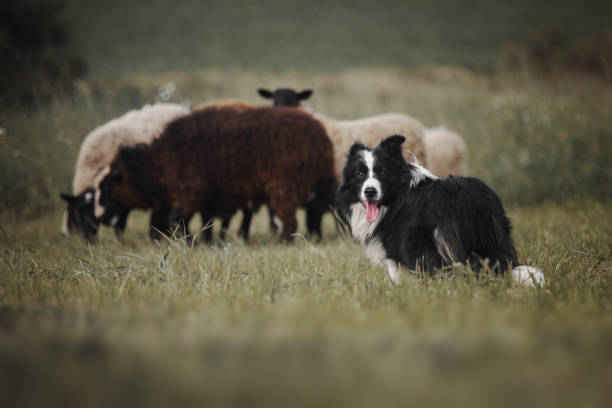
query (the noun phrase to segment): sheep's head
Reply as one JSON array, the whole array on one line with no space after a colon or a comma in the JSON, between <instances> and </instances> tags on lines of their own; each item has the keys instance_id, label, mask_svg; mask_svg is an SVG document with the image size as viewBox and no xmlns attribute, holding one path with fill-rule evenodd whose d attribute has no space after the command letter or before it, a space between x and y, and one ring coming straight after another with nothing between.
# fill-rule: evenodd
<instances>
[{"instance_id":1,"label":"sheep's head","mask_svg":"<svg viewBox=\"0 0 612 408\"><path fill-rule=\"evenodd\" d=\"M275 107L295 107L300 105L300 102L307 99L312 95L313 91L308 89L300 92L299 93L292 89L288 88L280 88L273 91L274 92L264 89L258 89L258 93L264 98L268 99L272 99Z\"/></svg>"},{"instance_id":2,"label":"sheep's head","mask_svg":"<svg viewBox=\"0 0 612 408\"><path fill-rule=\"evenodd\" d=\"M94 189L88 189L78 195L60 194L60 196L67 204L67 209L63 219L62 232L67 234L71 232L81 232L87 241L91 241L95 240L99 224L98 220L94 217Z\"/></svg>"},{"instance_id":3,"label":"sheep's head","mask_svg":"<svg viewBox=\"0 0 612 408\"><path fill-rule=\"evenodd\" d=\"M97 187L95 193L95 216L102 222L108 225L117 213L126 208L150 208L150 199L146 192L146 188L151 182L146 178L151 176L145 170L150 163L147 153L148 145L137 145L132 147L121 148L111 165L104 169L97 181Z\"/></svg>"}]
</instances>

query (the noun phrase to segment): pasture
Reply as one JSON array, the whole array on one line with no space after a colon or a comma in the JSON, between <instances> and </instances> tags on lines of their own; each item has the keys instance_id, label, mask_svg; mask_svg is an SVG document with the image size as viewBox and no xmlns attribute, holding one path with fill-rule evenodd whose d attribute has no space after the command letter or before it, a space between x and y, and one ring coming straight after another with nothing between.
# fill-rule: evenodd
<instances>
[{"instance_id":1,"label":"pasture","mask_svg":"<svg viewBox=\"0 0 612 408\"><path fill-rule=\"evenodd\" d=\"M89 77L75 81L74 92L31 107L0 104L0 407L233 406L472 406L604 407L612 405L612 92L609 77L560 70L549 77L520 70L498 69L500 47L509 41L520 41L531 27L562 26L573 39L609 23L609 2L455 2L383 2L270 2L263 13L258 2L183 2L180 8L155 0L144 10L134 2L69 2L65 13L74 21L72 45L88 63ZM282 244L269 232L267 211L261 210L254 218L248 246L237 235L241 214L233 217L228 240L209 247L169 238L154 243L147 237L148 213L137 210L130 215L125 236L119 241L109 228L102 228L98 243L87 244L79 237L59 234L63 205L58 193L70 191L76 157L83 138L96 126L146 103L165 101L193 104L234 99L267 106L256 89L284 87L315 90L307 103L313 110L342 120L389 112L406 113L430 127L442 124L459 133L467 143L467 174L485 180L500 196L514 225L513 235L521 262L541 268L547 285L533 289L515 285L505 277L480 276L457 266L447 277L406 274L403 285L394 288L383 268L372 266L361 247L335 229L331 214L324 217L322 242L308 240L302 210L294 244ZM201 228L198 216L191 224L192 232Z\"/></svg>"},{"instance_id":2,"label":"pasture","mask_svg":"<svg viewBox=\"0 0 612 408\"><path fill-rule=\"evenodd\" d=\"M3 174L4 208L0 216L0 359L3 406L73 405L112 406L123 404L147 406L181 403L197 405L342 405L363 406L437 403L459 405L605 406L610 403L612 380L612 291L611 282L612 206L610 200L610 89L597 83L562 81L552 84L479 76L464 70L439 68L425 71L367 70L309 76L296 73L268 76L242 71L228 75L215 70L135 76L104 83L83 83L77 102L61 101L31 113L17 112L8 117L3 137ZM383 269L371 266L361 247L336 232L330 215L325 217L323 242L317 243L298 236L294 245L279 244L268 232L266 212L256 215L249 246L235 236L211 248L193 247L171 239L153 244L146 236L147 215L141 211L131 214L124 242L119 243L109 229L103 230L98 244L89 246L76 237L67 238L58 234L62 208L57 192L69 189L73 165L80 141L90 128L126 110L133 96L153 102L159 86L172 81L176 87L172 100L212 100L233 97L257 103L256 87L288 84L316 89L310 105L335 117L357 117L383 111L407 112L431 126L442 123L460 132L469 147L468 173L483 178L502 195L515 226L514 236L521 260L544 270L548 284L535 290L514 286L509 280L485 276L479 279L459 269L446 279L411 275L401 287L392 287ZM230 226L235 235L241 217L237 215Z\"/></svg>"}]
</instances>

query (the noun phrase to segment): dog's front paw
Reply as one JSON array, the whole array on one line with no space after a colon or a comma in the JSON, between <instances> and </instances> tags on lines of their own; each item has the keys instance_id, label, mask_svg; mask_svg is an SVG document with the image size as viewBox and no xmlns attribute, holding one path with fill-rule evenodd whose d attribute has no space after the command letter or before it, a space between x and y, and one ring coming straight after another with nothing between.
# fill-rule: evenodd
<instances>
[{"instance_id":1,"label":"dog's front paw","mask_svg":"<svg viewBox=\"0 0 612 408\"><path fill-rule=\"evenodd\" d=\"M399 266L395 261L389 259L385 259L384 263L387 269L387 271L391 280L395 285L399 285L401 282L400 272L401 273Z\"/></svg>"}]
</instances>

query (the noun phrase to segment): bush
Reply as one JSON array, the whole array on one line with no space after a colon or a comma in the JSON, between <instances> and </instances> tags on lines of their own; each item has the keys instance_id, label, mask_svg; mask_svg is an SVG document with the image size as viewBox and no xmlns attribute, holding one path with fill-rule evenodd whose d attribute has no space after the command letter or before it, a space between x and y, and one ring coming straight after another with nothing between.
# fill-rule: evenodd
<instances>
[{"instance_id":1,"label":"bush","mask_svg":"<svg viewBox=\"0 0 612 408\"><path fill-rule=\"evenodd\" d=\"M70 31L63 13L64 5L58 2L20 1L13 1L2 2L0 9L0 56L3 62L0 66L0 87L3 91L0 104L5 106L22 105L36 105L49 102L55 96L69 94L74 88L74 81L85 74L86 68L85 63L79 58L71 55L69 48Z\"/></svg>"}]
</instances>

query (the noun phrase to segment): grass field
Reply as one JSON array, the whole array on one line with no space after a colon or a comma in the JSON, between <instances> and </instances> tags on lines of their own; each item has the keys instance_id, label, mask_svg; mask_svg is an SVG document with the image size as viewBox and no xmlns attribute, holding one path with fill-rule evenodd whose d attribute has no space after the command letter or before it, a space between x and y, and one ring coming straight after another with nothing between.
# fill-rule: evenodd
<instances>
[{"instance_id":1,"label":"grass field","mask_svg":"<svg viewBox=\"0 0 612 408\"><path fill-rule=\"evenodd\" d=\"M150 243L146 239L144 214L132 218L123 246L106 230L99 245L89 247L77 240L58 236L58 211L43 218L17 222L3 217L0 253L0 374L3 406L165 406L179 403L212 406L382 406L441 404L456 406L609 406L612 381L612 288L610 258L612 205L586 202L518 208L511 211L520 258L543 269L549 284L536 290L515 286L505 279L486 277L477 279L458 270L448 279L409 276L401 287L392 287L383 269L371 266L362 249L350 241L335 235L331 219L326 219L324 241L316 244L298 238L294 246L274 244L266 233L266 214L256 217L253 245L246 246L237 239L213 248L191 248L179 242Z\"/></svg>"},{"instance_id":2,"label":"grass field","mask_svg":"<svg viewBox=\"0 0 612 408\"><path fill-rule=\"evenodd\" d=\"M283 1L129 2L68 1L73 50L87 61L90 76L77 82L74 94L29 108L0 103L0 407L241 406L465 406L612 407L612 87L606 79L560 71L548 79L496 68L501 46L508 41L520 41L528 31L558 26L572 39L610 25L611 2L519 1ZM292 245L281 244L269 233L267 215L262 211L254 218L249 246L235 236L241 217L233 219L229 241L206 248L170 239L152 243L147 237L148 213L134 211L122 243L104 228L96 245L58 233L63 206L58 193L69 192L79 145L91 129L129 110L160 99L160 88L175 89L168 100L190 104L231 98L266 105L256 94L257 87L313 88L312 109L337 118L355 118L392 111L409 114L429 126L446 125L465 138L468 152L467 174L481 178L499 193L515 226L513 236L522 262L542 268L548 283L532 290L488 275L477 278L460 267L444 278L407 274L402 286L393 288L384 270L371 265L360 247L335 230L331 216L324 218L324 240L313 243L300 234ZM596 56L608 56L604 43ZM299 233L306 231L301 212Z\"/></svg>"},{"instance_id":3,"label":"grass field","mask_svg":"<svg viewBox=\"0 0 612 408\"><path fill-rule=\"evenodd\" d=\"M459 69L438 68L425 70L360 70L312 75L295 72L267 75L244 71L186 71L83 82L75 101L60 101L33 112L16 111L7 116L1 141L3 198L0 225L0 406L164 406L177 404L223 406L404 406L408 405L495 406L609 406L612 402L612 209L609 160L611 148L610 88L581 78L544 83L501 77L484 77ZM329 215L325 220L325 239L318 244L298 237L294 245L281 245L267 232L267 216L261 212L255 219L251 246L234 237L212 248L190 247L175 241L152 243L146 237L147 216L143 212L131 215L124 243L119 243L109 230L102 231L100 243L90 246L59 234L61 205L57 192L69 189L73 163L82 137L95 125L154 98L159 86L171 81L177 86L172 99L193 101L238 98L258 103L254 88L287 84L314 88L313 108L338 117L356 117L392 110L410 113L428 125L443 123L463 134L469 149L469 174L481 177L499 191L515 224L514 238L522 261L542 268L547 279L546 287L531 290L499 278L476 278L457 268L447 279L409 276L401 287L393 288L383 270L370 265L360 247L336 233Z\"/></svg>"}]
</instances>

